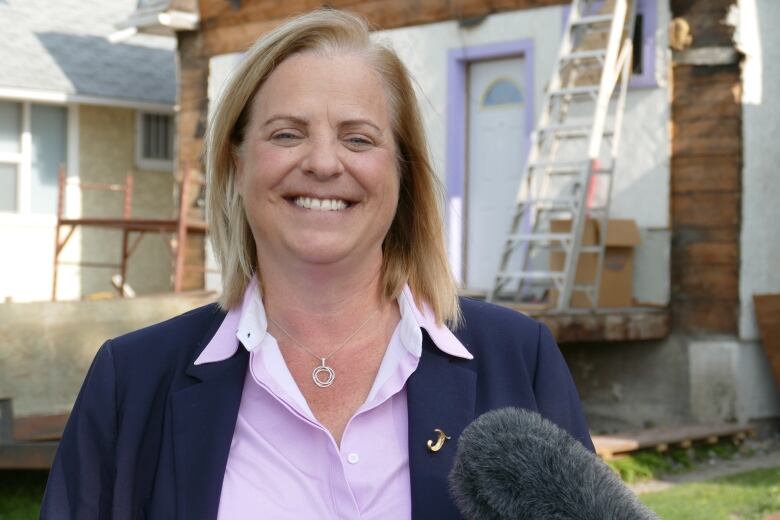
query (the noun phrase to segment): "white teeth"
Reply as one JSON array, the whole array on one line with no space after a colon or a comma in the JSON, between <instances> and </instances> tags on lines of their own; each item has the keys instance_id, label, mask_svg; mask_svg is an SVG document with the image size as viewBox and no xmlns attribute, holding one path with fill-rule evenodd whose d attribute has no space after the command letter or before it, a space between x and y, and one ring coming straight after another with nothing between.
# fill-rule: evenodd
<instances>
[{"instance_id":1,"label":"white teeth","mask_svg":"<svg viewBox=\"0 0 780 520\"><path fill-rule=\"evenodd\" d=\"M296 197L294 203L298 206L307 209L322 211L336 211L346 209L347 205L345 201L337 199L321 199L306 197Z\"/></svg>"}]
</instances>

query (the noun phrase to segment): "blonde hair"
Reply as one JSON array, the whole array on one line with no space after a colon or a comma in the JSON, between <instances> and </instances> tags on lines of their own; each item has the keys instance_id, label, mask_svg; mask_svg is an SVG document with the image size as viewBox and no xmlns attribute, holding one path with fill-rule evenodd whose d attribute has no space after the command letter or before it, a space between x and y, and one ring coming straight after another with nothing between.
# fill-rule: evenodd
<instances>
[{"instance_id":1,"label":"blonde hair","mask_svg":"<svg viewBox=\"0 0 780 520\"><path fill-rule=\"evenodd\" d=\"M457 290L446 256L440 207L441 186L431 166L421 118L409 73L394 52L370 40L369 27L363 19L355 15L331 9L321 9L293 18L261 38L251 47L225 87L211 118L205 142L205 155L207 182L207 215L214 252L222 270L223 292L219 304L226 310L240 304L247 285L258 270L257 248L235 182L235 152L242 144L253 96L278 65L293 54L310 51L327 53L348 52L363 55L382 78L391 111L391 124L398 151L398 167L400 175L399 201L395 216L382 245L383 253L381 280L384 295L388 300L397 297L405 283L409 284L418 304L428 304L438 322L456 326L460 319Z\"/></svg>"}]
</instances>

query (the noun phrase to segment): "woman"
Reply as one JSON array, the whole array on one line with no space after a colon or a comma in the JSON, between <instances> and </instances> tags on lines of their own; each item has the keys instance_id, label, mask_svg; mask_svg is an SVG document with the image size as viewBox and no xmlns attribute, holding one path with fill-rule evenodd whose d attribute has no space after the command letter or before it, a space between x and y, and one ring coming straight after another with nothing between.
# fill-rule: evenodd
<instances>
[{"instance_id":1,"label":"woman","mask_svg":"<svg viewBox=\"0 0 780 520\"><path fill-rule=\"evenodd\" d=\"M485 303L458 299L445 254L435 175L430 166L421 121L408 74L394 53L370 41L366 23L355 16L325 9L293 19L255 43L228 84L211 120L206 149L211 236L222 270L224 292L219 303L107 342L99 351L75 405L52 470L43 505L43 518L239 519L244 518L459 518L445 484L460 432L473 418L494 407L517 406L539 411L592 449L576 392L559 351L546 327L514 312Z\"/></svg>"}]
</instances>

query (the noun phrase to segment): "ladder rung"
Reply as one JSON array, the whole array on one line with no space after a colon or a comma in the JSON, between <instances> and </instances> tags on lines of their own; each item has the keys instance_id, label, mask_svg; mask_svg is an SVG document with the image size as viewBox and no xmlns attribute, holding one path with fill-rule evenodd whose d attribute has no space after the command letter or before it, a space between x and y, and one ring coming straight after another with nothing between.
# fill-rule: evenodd
<instances>
[{"instance_id":1,"label":"ladder rung","mask_svg":"<svg viewBox=\"0 0 780 520\"><path fill-rule=\"evenodd\" d=\"M577 199L569 197L570 198L551 198L545 199L541 198L531 199L526 199L519 201L518 205L529 206L545 205L553 207L572 208L578 203Z\"/></svg>"},{"instance_id":2,"label":"ladder rung","mask_svg":"<svg viewBox=\"0 0 780 520\"><path fill-rule=\"evenodd\" d=\"M539 129L539 133L548 134L553 134L559 137L589 137L593 126L589 124L572 124L568 125L564 124L558 125L549 125ZM606 137L613 135L613 131L606 128L602 135Z\"/></svg>"},{"instance_id":3,"label":"ladder rung","mask_svg":"<svg viewBox=\"0 0 780 520\"><path fill-rule=\"evenodd\" d=\"M551 96L584 95L592 95L597 94L599 89L599 85L589 85L585 86L566 87L555 90L550 92Z\"/></svg>"},{"instance_id":4,"label":"ladder rung","mask_svg":"<svg viewBox=\"0 0 780 520\"><path fill-rule=\"evenodd\" d=\"M561 61L570 61L583 60L598 59L602 59L606 57L606 49L596 49L598 50L575 51L561 57Z\"/></svg>"},{"instance_id":5,"label":"ladder rung","mask_svg":"<svg viewBox=\"0 0 780 520\"><path fill-rule=\"evenodd\" d=\"M539 161L528 164L528 169L541 169L564 170L568 171L573 170L579 171L587 167L587 161Z\"/></svg>"},{"instance_id":6,"label":"ladder rung","mask_svg":"<svg viewBox=\"0 0 780 520\"><path fill-rule=\"evenodd\" d=\"M522 279L551 280L563 277L565 273L561 271L502 271L497 274L497 279Z\"/></svg>"},{"instance_id":7,"label":"ladder rung","mask_svg":"<svg viewBox=\"0 0 780 520\"><path fill-rule=\"evenodd\" d=\"M593 25L611 22L613 18L613 14L601 14L599 15L592 15L584 16L574 19L571 23L572 27L580 25Z\"/></svg>"},{"instance_id":8,"label":"ladder rung","mask_svg":"<svg viewBox=\"0 0 780 520\"><path fill-rule=\"evenodd\" d=\"M591 291L595 291L595 285L591 284L574 284L573 286L573 290L576 291L584 292Z\"/></svg>"},{"instance_id":9,"label":"ladder rung","mask_svg":"<svg viewBox=\"0 0 780 520\"><path fill-rule=\"evenodd\" d=\"M535 242L539 241L544 242L554 241L563 242L572 239L572 233L523 233L519 234L510 234L508 237L508 241L516 241Z\"/></svg>"},{"instance_id":10,"label":"ladder rung","mask_svg":"<svg viewBox=\"0 0 780 520\"><path fill-rule=\"evenodd\" d=\"M597 245L592 245L594 246L581 246L580 248L580 252L583 253L598 253L601 251L601 247Z\"/></svg>"}]
</instances>

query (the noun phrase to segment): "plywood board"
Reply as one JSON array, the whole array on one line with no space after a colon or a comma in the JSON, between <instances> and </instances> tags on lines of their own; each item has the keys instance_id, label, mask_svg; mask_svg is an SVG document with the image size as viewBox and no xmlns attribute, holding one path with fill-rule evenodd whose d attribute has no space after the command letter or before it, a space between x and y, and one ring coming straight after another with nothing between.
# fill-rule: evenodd
<instances>
[{"instance_id":1,"label":"plywood board","mask_svg":"<svg viewBox=\"0 0 780 520\"><path fill-rule=\"evenodd\" d=\"M608 459L617 454L627 453L642 449L655 448L659 451L664 451L670 447L677 447L686 448L691 446L693 442L712 442L725 438L741 439L755 431L751 425L739 425L728 423L716 423L714 424L701 424L660 427L608 435L594 435L592 438L597 454L603 458Z\"/></svg>"},{"instance_id":2,"label":"plywood board","mask_svg":"<svg viewBox=\"0 0 780 520\"><path fill-rule=\"evenodd\" d=\"M756 318L761 335L762 345L770 364L778 390L780 391L780 294L757 294L753 296Z\"/></svg>"}]
</instances>

